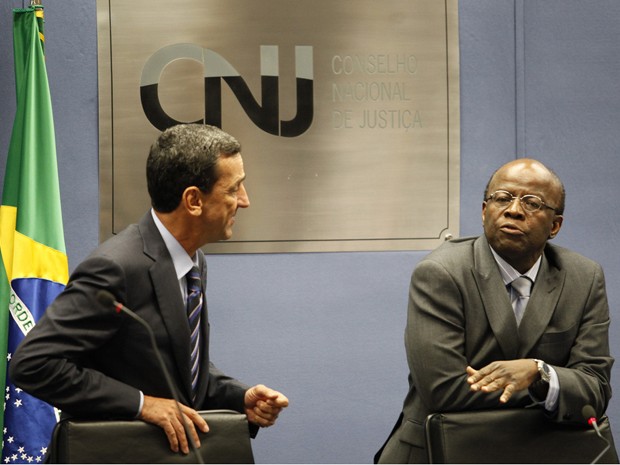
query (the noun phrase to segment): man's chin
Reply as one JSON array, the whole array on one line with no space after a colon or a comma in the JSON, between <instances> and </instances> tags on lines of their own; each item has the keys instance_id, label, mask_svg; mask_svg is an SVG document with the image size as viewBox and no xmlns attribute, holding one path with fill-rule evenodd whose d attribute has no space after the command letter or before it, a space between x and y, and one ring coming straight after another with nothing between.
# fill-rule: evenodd
<instances>
[{"instance_id":1,"label":"man's chin","mask_svg":"<svg viewBox=\"0 0 620 465\"><path fill-rule=\"evenodd\" d=\"M212 239L206 243L214 243L227 241L232 238L232 233L224 232L226 233L222 233L219 237L212 237Z\"/></svg>"}]
</instances>

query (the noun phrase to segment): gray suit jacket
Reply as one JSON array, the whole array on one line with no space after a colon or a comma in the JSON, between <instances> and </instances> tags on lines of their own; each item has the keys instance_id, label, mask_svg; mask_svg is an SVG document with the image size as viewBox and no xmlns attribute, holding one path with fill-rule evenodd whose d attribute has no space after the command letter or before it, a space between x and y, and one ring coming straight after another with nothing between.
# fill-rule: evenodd
<instances>
[{"instance_id":1,"label":"gray suit jacket","mask_svg":"<svg viewBox=\"0 0 620 465\"><path fill-rule=\"evenodd\" d=\"M99 289L109 290L121 302L144 319L154 331L157 345L178 392L181 402L197 409L229 408L243 413L243 399L247 386L223 374L210 362L208 348L209 330L207 306L205 302L202 318L201 376L196 403L191 402L189 327L182 298L172 260L149 211L137 225L132 225L104 243L76 268L66 288L57 298L18 348L9 365L10 375L16 385L71 415L86 417L131 418L138 414L140 390L146 395L168 398L172 397L145 328L126 315L102 306L95 298ZM198 250L204 280L206 276L206 264L202 252Z\"/></svg>"},{"instance_id":2,"label":"gray suit jacket","mask_svg":"<svg viewBox=\"0 0 620 465\"><path fill-rule=\"evenodd\" d=\"M506 406L498 404L500 393L487 394L470 392L465 370L467 364L478 369L494 361L538 357L553 366L559 376L560 392L557 410L550 415L557 422L582 422L581 408L589 403L600 416L605 410L611 396L610 373L613 362L608 343L609 314L603 271L597 263L568 250L547 243L540 270L521 324L517 327L509 297L486 238L482 236L449 241L431 253L417 266L412 275L405 342L409 368L409 389L400 419L388 440L381 456L381 462L420 462L426 459L423 424L427 415L433 412L442 412L524 406L533 403L527 390L516 393Z\"/></svg>"}]
</instances>

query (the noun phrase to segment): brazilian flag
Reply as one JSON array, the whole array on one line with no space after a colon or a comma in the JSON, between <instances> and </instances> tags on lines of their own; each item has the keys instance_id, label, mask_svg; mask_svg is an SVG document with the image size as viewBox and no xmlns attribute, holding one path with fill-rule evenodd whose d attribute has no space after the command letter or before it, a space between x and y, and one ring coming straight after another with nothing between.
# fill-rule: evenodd
<instances>
[{"instance_id":1,"label":"brazilian flag","mask_svg":"<svg viewBox=\"0 0 620 465\"><path fill-rule=\"evenodd\" d=\"M13 352L24 337L34 326L52 300L63 290L68 278L68 262L64 243L52 108L44 55L43 6L32 6L28 8L13 10L14 59L17 106L8 154L0 210L0 253L2 265L0 269L0 383L4 383L4 417L0 417L4 427L2 457L2 463L36 463L42 461L57 418L53 408L20 390L7 379L7 368Z\"/></svg>"}]
</instances>

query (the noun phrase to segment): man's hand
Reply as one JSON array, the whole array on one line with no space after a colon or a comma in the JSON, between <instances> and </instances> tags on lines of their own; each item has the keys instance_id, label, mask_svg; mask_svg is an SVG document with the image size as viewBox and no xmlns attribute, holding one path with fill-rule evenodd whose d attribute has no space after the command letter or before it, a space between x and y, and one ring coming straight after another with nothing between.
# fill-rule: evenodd
<instances>
[{"instance_id":1,"label":"man's hand","mask_svg":"<svg viewBox=\"0 0 620 465\"><path fill-rule=\"evenodd\" d=\"M493 362L477 371L469 366L465 369L468 376L467 381L470 385L470 389L475 392L480 391L488 393L499 390L503 390L500 400L501 403L506 403L515 392L528 388L538 377L538 371L536 362L531 359L518 359L520 360L500 361Z\"/></svg>"},{"instance_id":2,"label":"man's hand","mask_svg":"<svg viewBox=\"0 0 620 465\"><path fill-rule=\"evenodd\" d=\"M273 425L282 409L287 407L289 403L288 398L279 392L260 384L251 388L246 391L244 400L245 406L245 411L249 422L254 423L262 427L268 427Z\"/></svg>"},{"instance_id":3,"label":"man's hand","mask_svg":"<svg viewBox=\"0 0 620 465\"><path fill-rule=\"evenodd\" d=\"M172 451L177 452L180 450L185 454L189 454L189 444L183 424L183 420L187 425L190 433L197 447L200 447L200 442L196 430L196 426L204 433L209 431L208 425L198 412L184 405L179 404L183 417L182 419L175 401L171 399L158 398L145 395L142 410L140 414L140 419L158 426L163 429L169 441L170 447Z\"/></svg>"}]
</instances>

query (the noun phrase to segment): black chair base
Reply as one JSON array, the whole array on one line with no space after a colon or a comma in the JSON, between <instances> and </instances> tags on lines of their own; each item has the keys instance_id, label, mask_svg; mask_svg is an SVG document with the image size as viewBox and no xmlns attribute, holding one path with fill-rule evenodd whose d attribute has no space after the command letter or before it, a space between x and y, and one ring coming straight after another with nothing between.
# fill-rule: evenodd
<instances>
[{"instance_id":1,"label":"black chair base","mask_svg":"<svg viewBox=\"0 0 620 465\"><path fill-rule=\"evenodd\" d=\"M537 408L511 409L431 414L425 422L427 447L430 463L591 463L606 447L605 441L600 438L593 429L586 424L579 426L557 424L549 421L542 410ZM610 448L597 463L619 463L608 420L605 416L599 423L600 432L610 444Z\"/></svg>"},{"instance_id":2,"label":"black chair base","mask_svg":"<svg viewBox=\"0 0 620 465\"><path fill-rule=\"evenodd\" d=\"M58 423L54 430L47 463L105 463L109 464L124 463L204 463L254 463L250 440L250 435L246 416L237 412L226 410L200 411L201 416L207 421L210 431L205 434L199 432L201 446L198 450L201 461L191 452L187 455L172 452L165 434L161 428L139 420L127 421L90 421L78 419L66 419Z\"/></svg>"}]
</instances>

